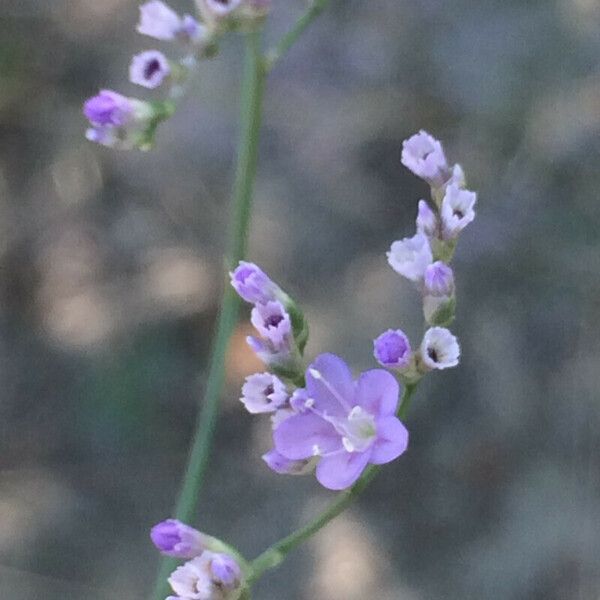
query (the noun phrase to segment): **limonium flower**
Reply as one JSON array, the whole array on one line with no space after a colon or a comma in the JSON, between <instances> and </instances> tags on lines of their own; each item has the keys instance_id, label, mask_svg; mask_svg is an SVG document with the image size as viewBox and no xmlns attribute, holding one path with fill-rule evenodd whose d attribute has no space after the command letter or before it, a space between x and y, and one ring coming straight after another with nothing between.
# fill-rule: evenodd
<instances>
[{"instance_id":1,"label":"limonium flower","mask_svg":"<svg viewBox=\"0 0 600 600\"><path fill-rule=\"evenodd\" d=\"M451 323L454 318L455 306L455 287L453 269L442 261L436 261L427 267L424 275L423 286L423 310L425 319L429 324L436 325L447 325Z\"/></svg>"},{"instance_id":2,"label":"limonium flower","mask_svg":"<svg viewBox=\"0 0 600 600\"><path fill-rule=\"evenodd\" d=\"M457 366L459 361L460 353L460 348L457 339L448 329L441 327L431 327L425 334L420 348L421 360L425 370L439 369L440 370Z\"/></svg>"},{"instance_id":3,"label":"limonium flower","mask_svg":"<svg viewBox=\"0 0 600 600\"><path fill-rule=\"evenodd\" d=\"M402 159L402 163L416 175L426 181L434 188L442 187L450 176L450 170L441 143L426 132L422 130L403 142Z\"/></svg>"},{"instance_id":4,"label":"limonium flower","mask_svg":"<svg viewBox=\"0 0 600 600\"><path fill-rule=\"evenodd\" d=\"M412 354L409 340L405 333L401 330L392 330L390 329L379 336L374 342L374 355L377 361L384 367L402 370L408 368L411 362Z\"/></svg>"},{"instance_id":5,"label":"limonium flower","mask_svg":"<svg viewBox=\"0 0 600 600\"><path fill-rule=\"evenodd\" d=\"M416 222L417 232L425 235L429 238L434 237L438 231L438 220L436 214L425 200L420 200L418 204L418 212Z\"/></svg>"},{"instance_id":6,"label":"limonium flower","mask_svg":"<svg viewBox=\"0 0 600 600\"><path fill-rule=\"evenodd\" d=\"M172 9L162 1L158 0L152 0L140 6L140 19L137 27L137 31L142 34L160 40L168 41L177 40L197 42L205 36L205 28L195 19L190 15L186 15L182 18Z\"/></svg>"},{"instance_id":7,"label":"limonium flower","mask_svg":"<svg viewBox=\"0 0 600 600\"><path fill-rule=\"evenodd\" d=\"M149 50L138 54L133 57L130 66L130 81L135 84L151 89L158 88L171 73L171 68L168 60L162 52L155 50Z\"/></svg>"},{"instance_id":8,"label":"limonium flower","mask_svg":"<svg viewBox=\"0 0 600 600\"><path fill-rule=\"evenodd\" d=\"M207 541L205 536L195 529L175 519L169 519L154 526L151 531L150 535L153 543L162 554L173 557L189 559L198 556L205 550Z\"/></svg>"},{"instance_id":9,"label":"limonium flower","mask_svg":"<svg viewBox=\"0 0 600 600\"><path fill-rule=\"evenodd\" d=\"M241 261L236 269L230 273L231 284L241 298L250 303L265 303L276 300L280 289L258 266L253 263Z\"/></svg>"},{"instance_id":10,"label":"limonium flower","mask_svg":"<svg viewBox=\"0 0 600 600\"><path fill-rule=\"evenodd\" d=\"M256 304L251 313L251 323L263 338L269 342L275 352L290 352L291 348L292 334L292 326L290 316L285 309L282 303L278 301L271 301L264 304Z\"/></svg>"},{"instance_id":11,"label":"limonium flower","mask_svg":"<svg viewBox=\"0 0 600 600\"><path fill-rule=\"evenodd\" d=\"M474 208L477 197L477 193L462 189L455 182L447 187L441 206L442 235L444 239L455 239L466 226L474 220L475 216Z\"/></svg>"},{"instance_id":12,"label":"limonium flower","mask_svg":"<svg viewBox=\"0 0 600 600\"><path fill-rule=\"evenodd\" d=\"M316 477L324 487L334 490L346 489L355 482L368 464L383 464L395 459L406 450L408 442L408 431L395 415L399 399L399 384L391 374L382 370L366 371L355 382L350 371L342 359L332 354L321 354L310 366L306 372L306 391L311 402L306 412L294 415L283 421L274 431L275 450L289 460L304 460L314 457L318 458Z\"/></svg>"},{"instance_id":13,"label":"limonium flower","mask_svg":"<svg viewBox=\"0 0 600 600\"><path fill-rule=\"evenodd\" d=\"M389 264L396 272L410 280L417 282L422 281L426 267L433 262L433 257L429 241L424 233L418 233L411 238L405 238L393 243L390 250L387 254Z\"/></svg>"},{"instance_id":14,"label":"limonium flower","mask_svg":"<svg viewBox=\"0 0 600 600\"><path fill-rule=\"evenodd\" d=\"M173 572L168 581L179 600L226 600L233 597L239 588L242 576L240 568L234 558L226 554L217 553L206 551L199 556L182 565Z\"/></svg>"},{"instance_id":15,"label":"limonium flower","mask_svg":"<svg viewBox=\"0 0 600 600\"><path fill-rule=\"evenodd\" d=\"M269 373L259 373L247 377L242 388L242 396L241 401L249 412L255 414L274 412L286 404L288 400L288 394L285 384L276 376Z\"/></svg>"}]
</instances>

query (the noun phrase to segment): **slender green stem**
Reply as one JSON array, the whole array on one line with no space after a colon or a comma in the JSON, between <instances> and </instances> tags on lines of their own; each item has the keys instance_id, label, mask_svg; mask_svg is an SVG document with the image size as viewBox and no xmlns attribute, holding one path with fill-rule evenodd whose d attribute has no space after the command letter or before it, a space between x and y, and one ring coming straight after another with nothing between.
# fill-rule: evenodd
<instances>
[{"instance_id":1,"label":"slender green stem","mask_svg":"<svg viewBox=\"0 0 600 600\"><path fill-rule=\"evenodd\" d=\"M326 8L330 0L312 0L312 3L308 10L301 16L289 32L283 36L276 46L268 51L266 57L266 69L271 70L276 63L284 56L308 27Z\"/></svg>"},{"instance_id":2,"label":"slender green stem","mask_svg":"<svg viewBox=\"0 0 600 600\"><path fill-rule=\"evenodd\" d=\"M313 521L274 544L254 560L250 565L249 585L250 585L259 579L264 572L277 566L284 561L288 553L316 533L351 505L354 500L363 492L382 467L370 465L354 486L343 492L339 493L333 502L319 515ZM407 415L416 386L414 384L405 387L401 403L396 415L403 420Z\"/></svg>"},{"instance_id":3,"label":"slender green stem","mask_svg":"<svg viewBox=\"0 0 600 600\"><path fill-rule=\"evenodd\" d=\"M229 247L226 261L229 269L245 257L247 245L254 182L257 167L258 147L266 75L260 49L261 34L257 31L246 34L246 51L242 97L241 133L238 149L237 167L233 193L233 204ZM239 308L239 299L231 287L226 284L223 296L210 363L203 406L199 417L180 496L175 513L176 518L184 522L194 522L198 497L202 485L209 458L225 376L225 357L231 335L237 323ZM159 570L154 595L155 600L163 600L168 593L167 578L175 566L176 562L165 557Z\"/></svg>"}]
</instances>

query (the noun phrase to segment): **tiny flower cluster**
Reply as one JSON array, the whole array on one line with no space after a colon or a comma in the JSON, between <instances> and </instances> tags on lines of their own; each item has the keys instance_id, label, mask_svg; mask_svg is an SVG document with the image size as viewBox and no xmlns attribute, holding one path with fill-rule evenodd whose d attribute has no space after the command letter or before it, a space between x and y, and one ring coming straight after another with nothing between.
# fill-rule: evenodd
<instances>
[{"instance_id":1,"label":"tiny flower cluster","mask_svg":"<svg viewBox=\"0 0 600 600\"><path fill-rule=\"evenodd\" d=\"M223 547L222 543L177 520L169 519L154 526L151 531L151 538L155 546L163 555L188 560L171 574L168 581L175 595L169 597L165 600L235 600L240 597L240 593L243 587L243 573L236 559L229 554L218 551Z\"/></svg>"},{"instance_id":2,"label":"tiny flower cluster","mask_svg":"<svg viewBox=\"0 0 600 600\"><path fill-rule=\"evenodd\" d=\"M413 353L407 335L402 330L387 330L374 341L374 356L381 365L393 370L407 383L415 383L428 371L453 367L459 363L460 349L456 338L447 328L454 319L456 303L454 274L450 264L460 232L475 219L476 193L465 189L465 177L461 165L449 166L441 143L422 130L403 143L402 163L431 186L432 203L420 199L418 206L415 236L393 242L387 256L389 265L400 275L413 282L422 294L424 318L429 327L425 334L418 350Z\"/></svg>"},{"instance_id":3,"label":"tiny flower cluster","mask_svg":"<svg viewBox=\"0 0 600 600\"><path fill-rule=\"evenodd\" d=\"M147 89L168 88L165 101L145 101L125 96L111 90L101 90L99 94L87 100L84 105L84 114L91 124L85 135L91 141L114 148L147 150L152 146L158 125L174 113L177 101L183 93L183 86L189 78L199 59L211 57L216 53L218 40L222 34L228 30L264 17L268 10L268 3L263 0L198 0L198 7L202 20L197 19L190 15L181 16L160 0L151 0L140 6L140 17L137 27L139 33L160 41L172 43L181 57L177 59L170 59L161 51L154 49L143 51L132 58L129 69L129 78L131 82Z\"/></svg>"}]
</instances>

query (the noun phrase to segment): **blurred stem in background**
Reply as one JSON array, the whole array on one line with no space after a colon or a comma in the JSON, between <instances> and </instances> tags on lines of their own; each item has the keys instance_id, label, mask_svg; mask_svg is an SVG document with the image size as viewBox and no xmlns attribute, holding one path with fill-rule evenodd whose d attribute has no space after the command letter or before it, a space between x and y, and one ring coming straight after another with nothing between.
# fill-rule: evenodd
<instances>
[{"instance_id":1,"label":"blurred stem in background","mask_svg":"<svg viewBox=\"0 0 600 600\"><path fill-rule=\"evenodd\" d=\"M240 138L238 147L237 166L234 188L229 247L226 258L226 269L233 268L246 255L253 191L257 165L259 136L261 123L266 72L261 52L261 31L254 31L246 34L245 64L242 88ZM203 405L200 413L185 475L174 517L186 523L194 522L197 503L209 458L218 412L219 402L224 383L225 371L225 358L230 338L238 321L239 298L230 285L225 285L210 363ZM170 593L167 579L178 563L174 559L164 558L161 563L155 587L154 598L162 600Z\"/></svg>"}]
</instances>

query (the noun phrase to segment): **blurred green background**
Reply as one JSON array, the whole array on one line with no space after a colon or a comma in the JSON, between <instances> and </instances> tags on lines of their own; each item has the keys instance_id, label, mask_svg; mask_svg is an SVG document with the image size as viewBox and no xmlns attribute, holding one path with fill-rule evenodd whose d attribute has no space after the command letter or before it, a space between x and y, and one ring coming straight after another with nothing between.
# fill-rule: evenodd
<instances>
[{"instance_id":1,"label":"blurred green background","mask_svg":"<svg viewBox=\"0 0 600 600\"><path fill-rule=\"evenodd\" d=\"M385 252L393 240L411 234L418 200L427 188L400 165L401 140L423 127L444 141L450 159L464 164L471 187L479 191L478 218L464 233L455 261L459 299L455 330L463 346L461 368L431 376L419 390L409 422L412 438L409 453L386 469L357 504L258 585L255 597L266 600L597 600L600 596L600 253L600 3L596 0L337 0L272 74L269 84L249 256L299 299L311 322L310 358L323 350L342 354L357 370L373 367L371 340L387 327L403 327L417 343L421 325L419 296L386 265ZM217 59L202 65L197 81L175 117L160 129L157 148L149 154L114 152L85 142L81 103L101 86L140 95L126 79L130 54L155 45L134 33L138 4L131 0L1 0L0 9L0 599L4 600L145 600L152 585L157 557L147 538L150 525L171 515L202 390L219 295L237 122L242 40L228 36ZM285 478L270 473L259 458L269 445L269 423L246 415L238 401L242 377L260 367L244 345L245 322L235 336L228 362L228 380L207 487L200 501L201 528L234 543L251 557L309 517L331 497L310 478ZM275 0L267 37L275 40L303 10L303 0Z\"/></svg>"}]
</instances>

